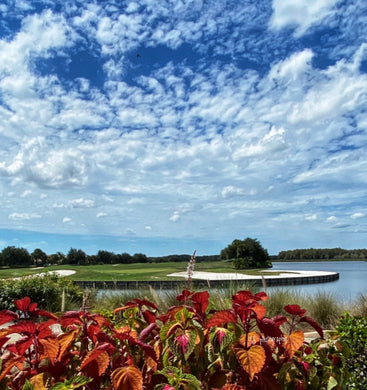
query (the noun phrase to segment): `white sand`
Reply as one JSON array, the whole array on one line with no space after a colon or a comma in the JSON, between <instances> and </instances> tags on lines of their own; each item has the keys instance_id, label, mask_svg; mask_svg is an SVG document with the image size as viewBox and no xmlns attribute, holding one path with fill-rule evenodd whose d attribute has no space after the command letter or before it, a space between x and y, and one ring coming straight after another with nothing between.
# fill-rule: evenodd
<instances>
[{"instance_id":1,"label":"white sand","mask_svg":"<svg viewBox=\"0 0 367 390\"><path fill-rule=\"evenodd\" d=\"M77 271L71 270L56 270L54 271L49 271L48 274L57 274L57 275L62 277L67 276L69 276L75 273ZM46 272L44 273L40 273L29 275L27 276L30 277L39 276L43 277L46 273ZM11 278L16 280L18 279L21 279L21 277L17 277L15 278Z\"/></svg>"}]
</instances>

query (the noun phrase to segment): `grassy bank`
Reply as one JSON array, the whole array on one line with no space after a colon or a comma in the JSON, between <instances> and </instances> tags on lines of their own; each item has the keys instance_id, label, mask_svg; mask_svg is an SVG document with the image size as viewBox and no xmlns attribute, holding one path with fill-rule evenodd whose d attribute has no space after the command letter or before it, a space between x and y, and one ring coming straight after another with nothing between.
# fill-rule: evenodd
<instances>
[{"instance_id":1,"label":"grassy bank","mask_svg":"<svg viewBox=\"0 0 367 390\"><path fill-rule=\"evenodd\" d=\"M168 274L176 272L185 272L188 264L184 262L168 262L166 263L153 263L121 264L87 265L83 266L67 265L53 266L41 268L2 268L0 271L0 278L9 278L20 277L49 271L62 270L72 270L76 272L68 278L78 281L139 281L162 280L182 280L182 278L168 277ZM244 270L235 270L229 262L223 261L217 261L215 262L204 262L196 263L195 268L196 271L206 271L222 273L233 272L240 274L255 275L268 275L270 271L258 269ZM272 275L278 275L279 273L275 272L271 272Z\"/></svg>"}]
</instances>

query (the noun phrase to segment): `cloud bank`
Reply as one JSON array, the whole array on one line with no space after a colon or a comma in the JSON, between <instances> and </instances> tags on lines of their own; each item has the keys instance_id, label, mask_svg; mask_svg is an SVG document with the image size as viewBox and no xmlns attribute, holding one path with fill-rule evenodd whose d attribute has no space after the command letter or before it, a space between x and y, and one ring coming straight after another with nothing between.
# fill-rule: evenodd
<instances>
[{"instance_id":1,"label":"cloud bank","mask_svg":"<svg viewBox=\"0 0 367 390\"><path fill-rule=\"evenodd\" d=\"M298 5L291 1L227 2L143 1L97 3L55 2L36 5L7 1L0 7L0 191L1 196L0 229L46 233L161 239L211 239L215 244L202 249L208 253L215 253L234 238L257 237L271 253L295 247L363 247L366 228L367 58L367 10L364 1L312 1ZM146 248L147 253L154 253L160 249Z\"/></svg>"}]
</instances>

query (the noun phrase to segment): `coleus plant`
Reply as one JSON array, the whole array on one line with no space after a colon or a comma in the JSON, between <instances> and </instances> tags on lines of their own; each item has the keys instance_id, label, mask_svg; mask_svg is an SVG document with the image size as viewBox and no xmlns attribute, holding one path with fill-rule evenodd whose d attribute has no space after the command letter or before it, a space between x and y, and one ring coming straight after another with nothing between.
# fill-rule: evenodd
<instances>
[{"instance_id":1,"label":"coleus plant","mask_svg":"<svg viewBox=\"0 0 367 390\"><path fill-rule=\"evenodd\" d=\"M116 318L113 322L98 314L91 314L84 307L79 311L68 311L59 316L41 310L26 297L15 302L16 311L3 310L0 314L0 357L1 361L0 378L0 389L25 390L64 390L80 388L91 390L103 389L118 390L183 390L216 389L226 390L263 389L307 389L311 382L315 383L312 356L317 356L318 348L311 349L304 340L304 333L297 328L300 323L308 323L323 337L322 329L298 305L289 305L285 307L286 314L270 318L266 317L266 310L262 303L268 298L264 292L253 294L249 291L240 291L232 297L232 307L226 310L209 310L209 293L184 290L177 298L179 303L162 314L156 305L148 300L135 299L114 310ZM332 368L335 361L335 353L330 359L327 373L319 364L317 374L324 373L324 379L331 386L339 383ZM324 352L323 356L327 361L329 354Z\"/></svg>"}]
</instances>

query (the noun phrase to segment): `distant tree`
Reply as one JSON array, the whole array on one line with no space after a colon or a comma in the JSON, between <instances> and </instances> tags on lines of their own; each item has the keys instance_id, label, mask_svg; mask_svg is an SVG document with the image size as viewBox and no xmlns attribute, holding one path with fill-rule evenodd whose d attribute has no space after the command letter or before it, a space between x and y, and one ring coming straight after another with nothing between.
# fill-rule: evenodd
<instances>
[{"instance_id":1,"label":"distant tree","mask_svg":"<svg viewBox=\"0 0 367 390\"><path fill-rule=\"evenodd\" d=\"M245 240L241 240L235 239L232 243L222 250L220 255L222 259L228 260L232 260L233 264L236 269L251 268L255 268L272 267L270 257L266 249L264 249L258 240L250 238L243 239Z\"/></svg>"},{"instance_id":2,"label":"distant tree","mask_svg":"<svg viewBox=\"0 0 367 390\"><path fill-rule=\"evenodd\" d=\"M18 248L14 246L8 246L2 250L1 255L3 265L8 266L27 266L31 264L31 256L26 248Z\"/></svg>"},{"instance_id":3,"label":"distant tree","mask_svg":"<svg viewBox=\"0 0 367 390\"><path fill-rule=\"evenodd\" d=\"M133 261L133 257L128 253L125 252L121 254L116 254L113 259L113 263L118 264L131 264Z\"/></svg>"},{"instance_id":4,"label":"distant tree","mask_svg":"<svg viewBox=\"0 0 367 390\"><path fill-rule=\"evenodd\" d=\"M96 259L97 263L107 264L111 264L114 254L115 253L103 250L99 250L96 256Z\"/></svg>"},{"instance_id":5,"label":"distant tree","mask_svg":"<svg viewBox=\"0 0 367 390\"><path fill-rule=\"evenodd\" d=\"M31 259L33 264L36 265L43 265L47 264L48 260L48 257L46 253L40 249L38 248L36 248L31 254Z\"/></svg>"},{"instance_id":6,"label":"distant tree","mask_svg":"<svg viewBox=\"0 0 367 390\"><path fill-rule=\"evenodd\" d=\"M147 256L145 254L141 253L135 253L132 257L133 263L147 263L148 261Z\"/></svg>"},{"instance_id":7,"label":"distant tree","mask_svg":"<svg viewBox=\"0 0 367 390\"><path fill-rule=\"evenodd\" d=\"M67 263L73 265L82 265L86 264L87 257L85 252L83 250L79 249L71 248L68 253L66 257Z\"/></svg>"},{"instance_id":8,"label":"distant tree","mask_svg":"<svg viewBox=\"0 0 367 390\"><path fill-rule=\"evenodd\" d=\"M53 264L63 264L67 263L67 261L66 257L63 253L59 252L56 252L58 253L48 255L48 263Z\"/></svg>"}]
</instances>

